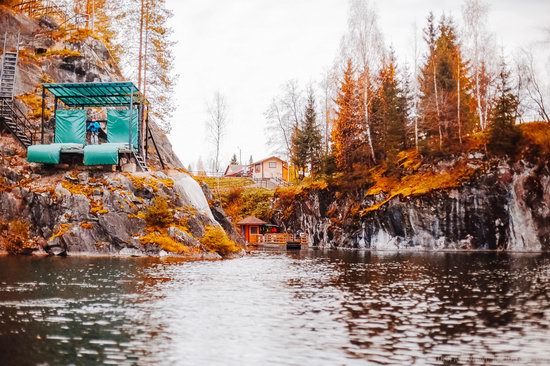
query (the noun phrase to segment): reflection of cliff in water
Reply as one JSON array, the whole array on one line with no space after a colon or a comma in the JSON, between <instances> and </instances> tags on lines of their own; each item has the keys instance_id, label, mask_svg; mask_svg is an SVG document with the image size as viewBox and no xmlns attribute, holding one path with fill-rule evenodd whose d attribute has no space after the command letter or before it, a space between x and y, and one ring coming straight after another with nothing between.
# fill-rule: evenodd
<instances>
[{"instance_id":1,"label":"reflection of cliff in water","mask_svg":"<svg viewBox=\"0 0 550 366\"><path fill-rule=\"evenodd\" d=\"M398 353L408 360L412 360L428 352L439 353L443 356L460 356L464 348L453 349L453 345L472 345L471 350L480 346L490 353L496 353L499 345L499 334L506 332L521 332L524 325L522 321L533 316L543 317L545 309L533 309L529 302L542 295L548 297L549 285L540 286L541 281L550 281L550 260L546 255L519 256L491 253L443 253L426 255L421 253L380 253L347 251L331 253L329 257L317 250L318 264L330 268L324 284L312 279L319 287L331 287L338 290L338 294L333 297L341 302L333 309L339 309L337 314L333 314L346 324L351 346L347 351L353 358L362 357L366 354L383 358ZM288 283L297 289L295 296L304 298L301 287L308 287L303 283ZM315 302L313 293L309 300ZM550 305L547 299L547 312Z\"/></svg>"}]
</instances>

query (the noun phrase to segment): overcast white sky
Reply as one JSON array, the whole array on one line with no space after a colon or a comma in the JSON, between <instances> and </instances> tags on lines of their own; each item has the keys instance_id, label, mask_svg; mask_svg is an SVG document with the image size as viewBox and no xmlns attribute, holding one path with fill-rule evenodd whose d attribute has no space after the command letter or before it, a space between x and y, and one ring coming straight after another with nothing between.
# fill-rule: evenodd
<instances>
[{"instance_id":1,"label":"overcast white sky","mask_svg":"<svg viewBox=\"0 0 550 366\"><path fill-rule=\"evenodd\" d=\"M321 75L333 62L342 36L346 29L348 0L167 0L168 6L175 13L172 20L173 36L178 43L175 52L175 70L180 76L175 95L178 107L172 122L173 128L170 138L177 154L186 166L190 163L194 165L200 155L205 162L212 156L204 125L207 119L206 104L217 89L225 95L229 106L230 126L222 148L223 166L228 162L232 154L242 152L242 160L247 162L251 154L256 161L271 154L266 142L264 113L273 97L279 93L281 85L290 79L298 79L302 85L319 80ZM377 0L376 4L386 44L394 46L402 63L412 57L413 23L417 23L420 30L424 25L427 14L432 9L437 16L444 12L460 19L462 0ZM550 16L550 0L491 0L490 29L496 33L497 42L511 52L518 47L541 41Z\"/></svg>"}]
</instances>

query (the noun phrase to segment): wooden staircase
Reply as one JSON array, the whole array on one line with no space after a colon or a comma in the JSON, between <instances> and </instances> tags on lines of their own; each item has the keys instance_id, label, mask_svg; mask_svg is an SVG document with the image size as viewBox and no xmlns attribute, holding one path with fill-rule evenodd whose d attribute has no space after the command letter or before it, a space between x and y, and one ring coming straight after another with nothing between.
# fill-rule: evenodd
<instances>
[{"instance_id":1,"label":"wooden staircase","mask_svg":"<svg viewBox=\"0 0 550 366\"><path fill-rule=\"evenodd\" d=\"M18 34L16 38L16 45L13 49L8 48L8 42L9 36L6 32L4 35L2 64L0 71L0 121L6 128L9 132L13 134L20 143L26 148L32 145L34 135L32 126L22 111L14 104L14 94L18 60L20 36Z\"/></svg>"}]
</instances>

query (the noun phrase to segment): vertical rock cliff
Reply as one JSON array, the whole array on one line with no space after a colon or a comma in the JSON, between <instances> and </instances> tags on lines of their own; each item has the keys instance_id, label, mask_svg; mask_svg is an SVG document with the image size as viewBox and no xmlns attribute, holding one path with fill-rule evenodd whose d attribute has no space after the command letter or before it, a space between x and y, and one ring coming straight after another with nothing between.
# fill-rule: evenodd
<instances>
[{"instance_id":1,"label":"vertical rock cliff","mask_svg":"<svg viewBox=\"0 0 550 366\"><path fill-rule=\"evenodd\" d=\"M550 251L550 171L547 164L533 164L522 161L510 164L501 160L491 161L490 167L474 176L467 182L456 188L436 190L425 194L406 196L398 195L375 210L364 210L376 204L376 197L365 196L365 191L342 193L327 188L322 190L308 190L297 196L290 208L283 202L276 202L278 221L288 228L306 232L314 246L376 249L380 250L411 249L497 249L519 251Z\"/></svg>"}]
</instances>

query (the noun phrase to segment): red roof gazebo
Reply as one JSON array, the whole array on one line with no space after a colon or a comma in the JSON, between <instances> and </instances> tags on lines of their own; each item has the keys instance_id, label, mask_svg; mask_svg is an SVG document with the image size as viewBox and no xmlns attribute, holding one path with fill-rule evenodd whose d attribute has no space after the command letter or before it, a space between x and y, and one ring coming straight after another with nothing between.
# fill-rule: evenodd
<instances>
[{"instance_id":1,"label":"red roof gazebo","mask_svg":"<svg viewBox=\"0 0 550 366\"><path fill-rule=\"evenodd\" d=\"M257 239L256 235L260 234L260 227L267 224L266 222L255 217L250 216L237 223L241 229L241 233L247 242L252 243L256 243Z\"/></svg>"}]
</instances>

